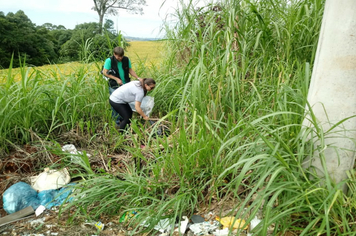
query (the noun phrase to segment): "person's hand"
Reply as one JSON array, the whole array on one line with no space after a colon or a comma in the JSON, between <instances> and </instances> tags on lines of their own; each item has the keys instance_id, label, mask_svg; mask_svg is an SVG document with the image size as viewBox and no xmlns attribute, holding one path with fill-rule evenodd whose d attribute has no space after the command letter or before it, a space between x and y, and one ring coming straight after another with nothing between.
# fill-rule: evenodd
<instances>
[{"instance_id":1,"label":"person's hand","mask_svg":"<svg viewBox=\"0 0 356 236\"><path fill-rule=\"evenodd\" d=\"M144 116L146 117L143 117L143 119L148 121L149 120L150 120L148 116Z\"/></svg>"},{"instance_id":2,"label":"person's hand","mask_svg":"<svg viewBox=\"0 0 356 236\"><path fill-rule=\"evenodd\" d=\"M122 85L123 84L121 79L117 78L117 80L116 80L119 85Z\"/></svg>"}]
</instances>

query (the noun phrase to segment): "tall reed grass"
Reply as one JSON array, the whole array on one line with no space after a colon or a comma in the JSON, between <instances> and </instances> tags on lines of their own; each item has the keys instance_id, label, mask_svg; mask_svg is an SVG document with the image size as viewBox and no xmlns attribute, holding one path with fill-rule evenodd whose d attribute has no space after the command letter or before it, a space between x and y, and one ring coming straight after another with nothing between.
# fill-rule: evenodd
<instances>
[{"instance_id":1,"label":"tall reed grass","mask_svg":"<svg viewBox=\"0 0 356 236\"><path fill-rule=\"evenodd\" d=\"M321 178L301 166L305 158L313 155L315 148L323 155L323 141L316 148L307 137L313 129L307 129L301 125L305 115L306 100L324 5L323 0L284 1L280 0L264 1L243 0L239 1L221 0L218 7L211 4L200 10L182 1L174 16L178 23L172 27L166 24L166 56L159 67L150 68L142 66L138 74L152 75L158 83L153 95L155 99L155 115L161 119L151 128L137 120L132 123L133 134L120 136L113 127L110 117L104 83L99 76L87 76L85 66L70 78L57 78L39 73L27 74L24 68L21 83L14 83L9 72L8 84L3 85L1 100L2 110L1 145L5 146L15 132L19 141L29 140L27 131L36 127L48 138L57 139L53 135L73 129L84 122L91 122L93 136L107 137L105 145L112 150L131 157L122 163L124 172L111 165L112 159L106 157L107 171L99 171L91 167L85 154L81 155L82 161L75 164L67 162L73 172L85 179L78 184L75 194L76 200L62 209L75 208L74 217L95 218L103 214L121 214L135 210L140 213L130 221L134 233L151 230L161 218L180 219L184 215L190 216L205 209L221 215L224 203L229 204L232 216L245 219L247 224L257 215L263 220L253 231L254 235L284 235L291 232L295 235L353 235L355 230L354 221L355 203L352 190L346 194L329 177ZM171 132L169 136L155 136L155 128L163 123L168 124ZM345 181L351 190L355 188L354 174L351 170L349 180ZM325 135L314 119L313 124L320 134ZM51 151L61 153L57 146ZM148 227L139 226L143 221ZM145 149L139 148L144 143Z\"/></svg>"}]
</instances>

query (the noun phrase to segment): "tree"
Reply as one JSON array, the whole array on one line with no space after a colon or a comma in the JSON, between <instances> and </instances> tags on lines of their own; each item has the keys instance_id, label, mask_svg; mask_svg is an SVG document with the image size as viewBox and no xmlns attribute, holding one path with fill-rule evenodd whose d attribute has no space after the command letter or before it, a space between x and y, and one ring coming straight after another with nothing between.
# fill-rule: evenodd
<instances>
[{"instance_id":1,"label":"tree","mask_svg":"<svg viewBox=\"0 0 356 236\"><path fill-rule=\"evenodd\" d=\"M118 15L119 11L119 9L124 9L131 13L136 14L143 14L143 8L140 6L145 6L146 4L146 0L93 0L94 2L94 6L92 9L96 11L98 13L99 17L99 31L100 35L102 32L104 17L106 15Z\"/></svg>"},{"instance_id":2,"label":"tree","mask_svg":"<svg viewBox=\"0 0 356 236\"><path fill-rule=\"evenodd\" d=\"M15 13L10 12L6 16L2 13L0 13L0 67L8 68L13 54L14 56L13 67L17 67L21 63L16 59L20 57L22 58L26 57L26 63L29 64L39 66L53 61L58 57L53 48L53 42L50 37L49 32L46 28L36 28L35 26L22 10Z\"/></svg>"}]
</instances>

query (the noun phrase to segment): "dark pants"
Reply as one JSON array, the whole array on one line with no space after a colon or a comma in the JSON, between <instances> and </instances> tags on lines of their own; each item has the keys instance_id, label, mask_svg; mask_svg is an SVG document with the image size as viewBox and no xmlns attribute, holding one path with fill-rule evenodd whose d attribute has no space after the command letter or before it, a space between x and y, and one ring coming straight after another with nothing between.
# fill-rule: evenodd
<instances>
[{"instance_id":1,"label":"dark pants","mask_svg":"<svg viewBox=\"0 0 356 236\"><path fill-rule=\"evenodd\" d=\"M121 118L119 115L113 108L114 107L111 107L112 111L112 117L114 121L115 119L115 122L119 127ZM110 95L117 89L115 88L111 88L109 85L109 93Z\"/></svg>"},{"instance_id":2,"label":"dark pants","mask_svg":"<svg viewBox=\"0 0 356 236\"><path fill-rule=\"evenodd\" d=\"M133 112L129 104L127 103L122 104L116 103L112 101L109 98L109 102L110 104L116 112L120 115L122 119L120 123L120 131L123 132L128 124L129 126L131 122L130 118L131 120L133 113Z\"/></svg>"}]
</instances>

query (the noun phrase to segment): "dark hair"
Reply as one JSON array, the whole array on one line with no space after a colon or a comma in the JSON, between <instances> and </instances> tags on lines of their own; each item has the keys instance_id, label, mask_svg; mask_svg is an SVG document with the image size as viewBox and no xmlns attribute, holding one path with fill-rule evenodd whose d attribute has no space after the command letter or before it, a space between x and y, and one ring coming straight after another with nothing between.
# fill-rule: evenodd
<instances>
[{"instance_id":1,"label":"dark hair","mask_svg":"<svg viewBox=\"0 0 356 236\"><path fill-rule=\"evenodd\" d=\"M143 88L144 92L144 96L146 96L147 92L146 87L143 85L152 85L152 84L156 85L156 83L154 79L150 78L144 78L141 83L141 87Z\"/></svg>"},{"instance_id":2,"label":"dark hair","mask_svg":"<svg viewBox=\"0 0 356 236\"><path fill-rule=\"evenodd\" d=\"M124 49L120 47L115 47L113 51L113 53L121 57L124 56Z\"/></svg>"}]
</instances>

